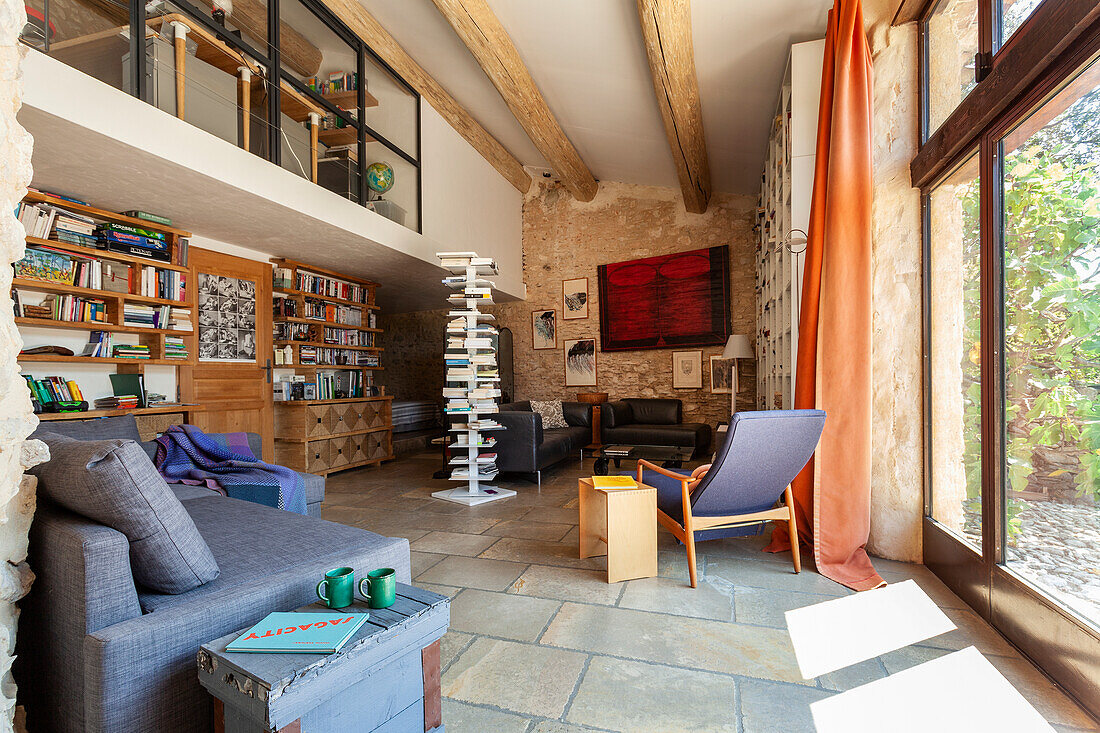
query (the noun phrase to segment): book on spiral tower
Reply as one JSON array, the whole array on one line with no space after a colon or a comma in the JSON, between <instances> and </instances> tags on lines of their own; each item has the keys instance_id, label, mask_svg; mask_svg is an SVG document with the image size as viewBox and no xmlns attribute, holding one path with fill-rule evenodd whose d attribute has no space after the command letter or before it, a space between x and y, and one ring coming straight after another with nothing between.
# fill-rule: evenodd
<instances>
[{"instance_id":1,"label":"book on spiral tower","mask_svg":"<svg viewBox=\"0 0 1100 733\"><path fill-rule=\"evenodd\" d=\"M337 652L368 619L369 613L342 613L335 611L318 613L306 612L273 612L227 645L226 650L232 652L277 653L313 653L328 654Z\"/></svg>"}]
</instances>

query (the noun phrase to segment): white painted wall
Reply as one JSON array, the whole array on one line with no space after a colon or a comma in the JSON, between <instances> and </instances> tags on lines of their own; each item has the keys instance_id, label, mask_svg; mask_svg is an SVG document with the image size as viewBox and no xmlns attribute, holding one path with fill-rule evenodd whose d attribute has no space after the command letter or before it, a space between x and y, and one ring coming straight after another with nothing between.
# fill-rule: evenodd
<instances>
[{"instance_id":1,"label":"white painted wall","mask_svg":"<svg viewBox=\"0 0 1100 733\"><path fill-rule=\"evenodd\" d=\"M494 256L502 273L494 280L499 287L509 293L526 295L522 279L522 211L523 195L510 184L426 102L421 100L423 216L423 234L443 245L443 250L476 251L483 256Z\"/></svg>"}]
</instances>

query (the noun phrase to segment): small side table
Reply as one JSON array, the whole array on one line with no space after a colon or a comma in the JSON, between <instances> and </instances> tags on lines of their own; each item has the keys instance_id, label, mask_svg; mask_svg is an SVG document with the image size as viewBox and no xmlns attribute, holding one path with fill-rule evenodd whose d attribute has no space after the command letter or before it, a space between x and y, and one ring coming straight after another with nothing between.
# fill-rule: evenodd
<instances>
[{"instance_id":1,"label":"small side table","mask_svg":"<svg viewBox=\"0 0 1100 733\"><path fill-rule=\"evenodd\" d=\"M629 488L596 488L590 478L581 478L578 483L579 509L579 557L583 558L607 554L607 583L614 583L625 580L657 576L657 525L656 488L642 484Z\"/></svg>"},{"instance_id":2,"label":"small side table","mask_svg":"<svg viewBox=\"0 0 1100 733\"><path fill-rule=\"evenodd\" d=\"M296 609L304 615L311 613L333 614L370 612L369 618L340 651L332 655L229 653L225 647L242 633L238 631L202 645L197 655L199 681L214 698L215 730L230 733L328 733L382 729L389 733L442 733L439 639L449 626L449 598L399 583L396 603L387 609L369 609L359 599L348 609L331 610L318 603Z\"/></svg>"}]
</instances>

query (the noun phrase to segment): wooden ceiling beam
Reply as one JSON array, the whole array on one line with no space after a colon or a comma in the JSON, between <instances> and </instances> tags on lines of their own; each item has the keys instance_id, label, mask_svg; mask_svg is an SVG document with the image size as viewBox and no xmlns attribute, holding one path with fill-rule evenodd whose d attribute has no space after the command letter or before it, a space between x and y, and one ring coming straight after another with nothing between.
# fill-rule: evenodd
<instances>
[{"instance_id":1,"label":"wooden ceiling beam","mask_svg":"<svg viewBox=\"0 0 1100 733\"><path fill-rule=\"evenodd\" d=\"M598 183L562 129L536 85L510 37L484 0L433 0L434 4L455 30L498 91L515 117L566 188L579 201L591 201L597 192Z\"/></svg>"},{"instance_id":2,"label":"wooden ceiling beam","mask_svg":"<svg viewBox=\"0 0 1100 733\"><path fill-rule=\"evenodd\" d=\"M701 102L694 58L691 24L690 0L636 0L644 40L656 97L677 171L686 211L700 214L706 211L712 190L701 110Z\"/></svg>"},{"instance_id":3,"label":"wooden ceiling beam","mask_svg":"<svg viewBox=\"0 0 1100 733\"><path fill-rule=\"evenodd\" d=\"M363 6L358 0L322 0L328 7L380 57L426 99L436 111L520 192L527 193L532 180L519 161L497 140L487 131L430 75L418 64Z\"/></svg>"}]
</instances>

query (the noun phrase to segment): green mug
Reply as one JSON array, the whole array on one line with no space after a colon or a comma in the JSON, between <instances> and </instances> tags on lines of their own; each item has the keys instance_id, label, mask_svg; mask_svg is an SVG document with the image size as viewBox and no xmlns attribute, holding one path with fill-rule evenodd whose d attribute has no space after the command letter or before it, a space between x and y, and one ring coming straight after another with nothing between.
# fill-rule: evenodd
<instances>
[{"instance_id":1,"label":"green mug","mask_svg":"<svg viewBox=\"0 0 1100 733\"><path fill-rule=\"evenodd\" d=\"M350 567L339 567L327 571L323 580L318 583L316 590L317 595L329 608L340 609L351 605L354 600L354 570Z\"/></svg>"},{"instance_id":2,"label":"green mug","mask_svg":"<svg viewBox=\"0 0 1100 733\"><path fill-rule=\"evenodd\" d=\"M382 568L371 571L359 581L359 593L367 601L370 608L377 609L386 608L394 604L396 597L396 571L391 568Z\"/></svg>"}]
</instances>

